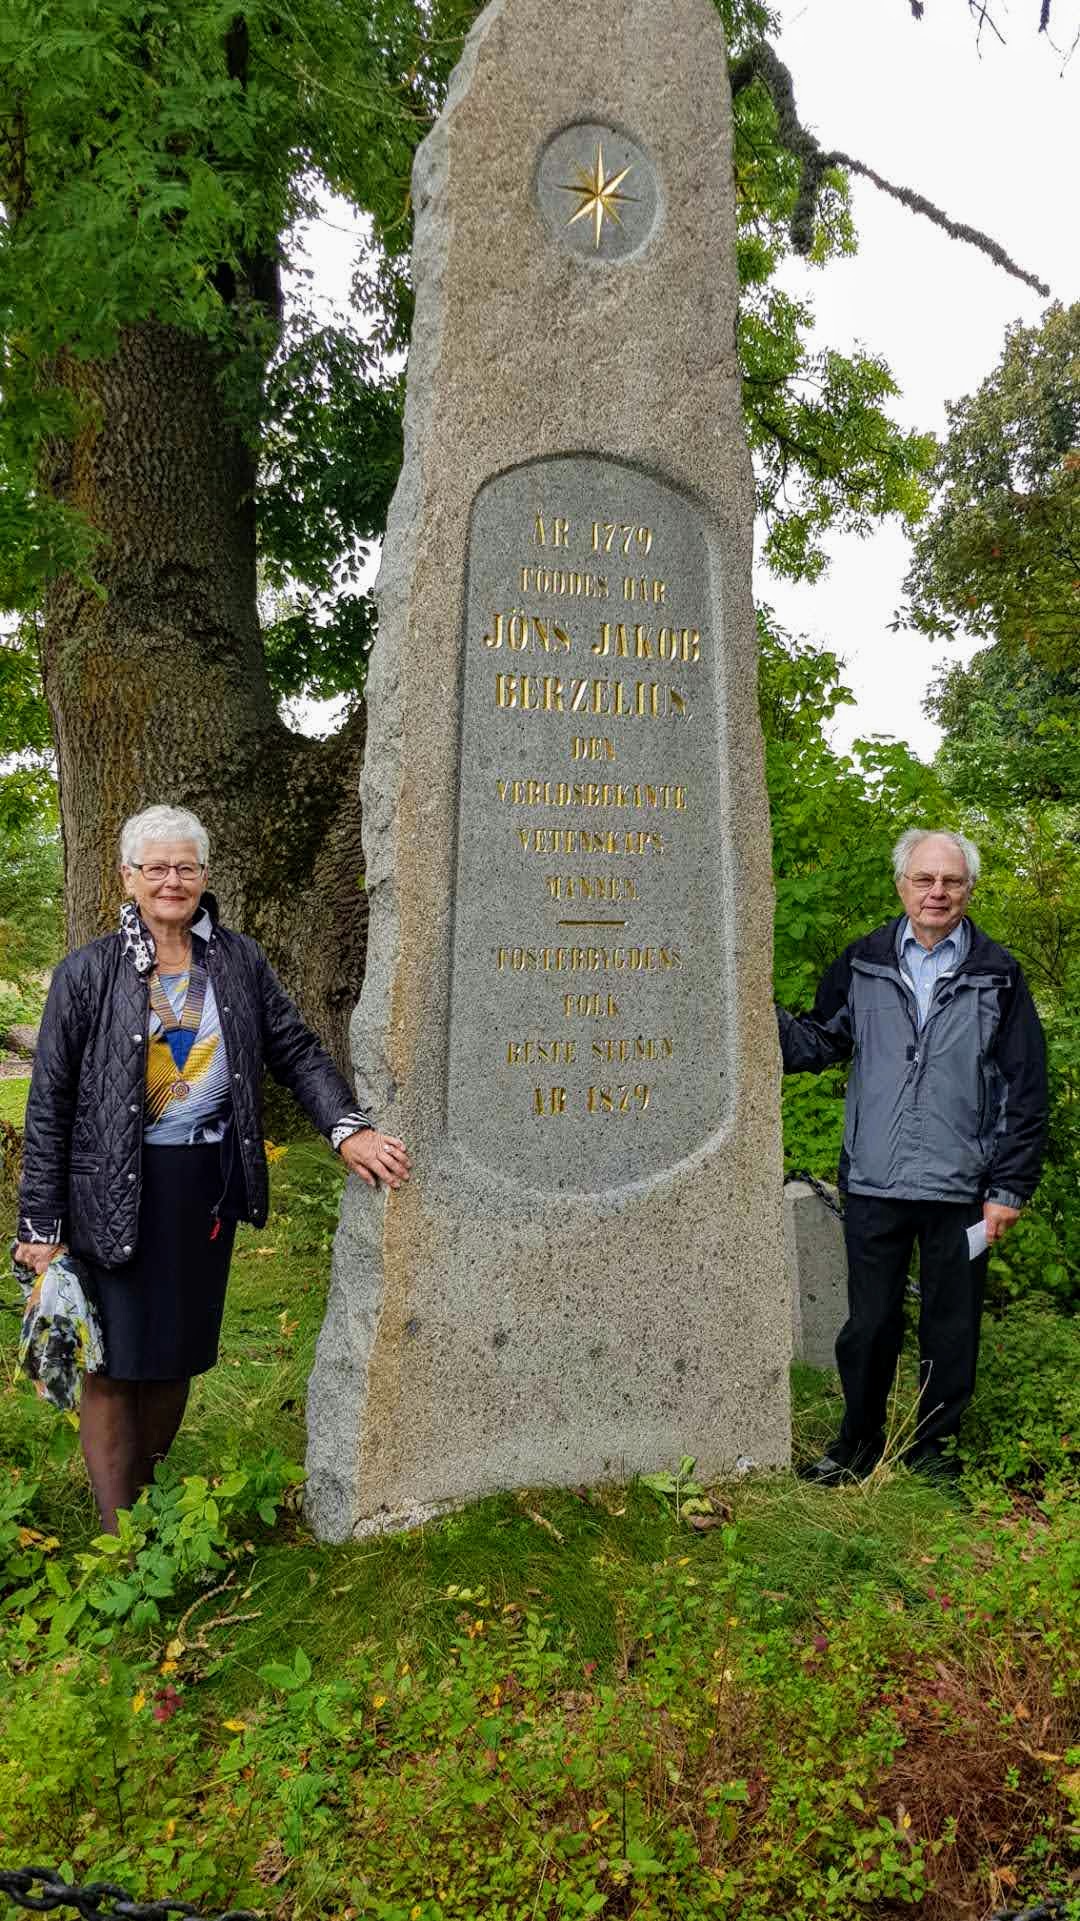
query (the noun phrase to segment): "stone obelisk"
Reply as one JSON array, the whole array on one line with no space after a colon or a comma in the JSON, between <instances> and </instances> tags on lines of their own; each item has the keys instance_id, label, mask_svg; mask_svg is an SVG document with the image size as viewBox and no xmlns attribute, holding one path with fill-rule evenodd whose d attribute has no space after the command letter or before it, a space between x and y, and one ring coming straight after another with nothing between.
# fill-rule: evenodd
<instances>
[{"instance_id":1,"label":"stone obelisk","mask_svg":"<svg viewBox=\"0 0 1080 1921\"><path fill-rule=\"evenodd\" d=\"M332 1539L410 1520L496 1487L619 1480L693 1454L703 1475L788 1460L790 1323L782 1240L777 1044L771 994L771 880L750 585L753 500L735 350L736 277L729 90L723 33L711 1L493 0L470 34L441 118L416 158L415 320L408 374L405 459L382 559L363 799L371 948L352 1038L360 1093L415 1156L412 1183L390 1196L349 1183L309 1399L309 1516Z\"/></svg>"}]
</instances>

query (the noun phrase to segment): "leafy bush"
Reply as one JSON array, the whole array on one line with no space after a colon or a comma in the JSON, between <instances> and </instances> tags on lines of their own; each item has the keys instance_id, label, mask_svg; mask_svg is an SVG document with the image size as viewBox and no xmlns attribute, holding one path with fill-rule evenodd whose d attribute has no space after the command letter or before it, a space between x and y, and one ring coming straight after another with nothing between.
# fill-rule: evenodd
<instances>
[{"instance_id":1,"label":"leafy bush","mask_svg":"<svg viewBox=\"0 0 1080 1921\"><path fill-rule=\"evenodd\" d=\"M1034 1198L1004 1242L991 1267L991 1297L1000 1304L1032 1290L1052 1297L1066 1311L1080 1311L1080 1038L1080 1015L1072 1011L1057 1011L1046 1018L1050 1096L1048 1150L1042 1180Z\"/></svg>"},{"instance_id":2,"label":"leafy bush","mask_svg":"<svg viewBox=\"0 0 1080 1921\"><path fill-rule=\"evenodd\" d=\"M16 1022L36 1022L44 999L39 980L34 978L55 965L63 951L62 853L54 788L46 806L38 808L34 818L6 818L0 795L0 981L10 984L0 995L0 1030Z\"/></svg>"},{"instance_id":3,"label":"leafy bush","mask_svg":"<svg viewBox=\"0 0 1080 1921\"><path fill-rule=\"evenodd\" d=\"M835 1182L843 1138L847 1068L834 1068L819 1075L797 1074L785 1076L782 1085L782 1113L785 1175L799 1169L824 1182Z\"/></svg>"},{"instance_id":4,"label":"leafy bush","mask_svg":"<svg viewBox=\"0 0 1080 1921\"><path fill-rule=\"evenodd\" d=\"M258 1522L271 1526L287 1493L302 1482L303 1472L273 1449L260 1458L228 1467L213 1483L198 1475L181 1478L165 1464L131 1509L120 1513L118 1534L99 1536L69 1564L51 1556L58 1543L26 1525L36 1488L15 1479L0 1503L0 1627L18 1645L21 1659L59 1655L73 1639L97 1647L110 1645L120 1624L136 1632L158 1626L164 1604L175 1605L225 1574L253 1548L249 1541L237 1546L236 1537Z\"/></svg>"},{"instance_id":5,"label":"leafy bush","mask_svg":"<svg viewBox=\"0 0 1080 1921\"><path fill-rule=\"evenodd\" d=\"M976 1396L964 1424L958 1446L959 1458L977 1482L1012 1485L1075 1485L1080 1451L1080 1320L1055 1313L1050 1301L1029 1299L984 1325Z\"/></svg>"}]
</instances>

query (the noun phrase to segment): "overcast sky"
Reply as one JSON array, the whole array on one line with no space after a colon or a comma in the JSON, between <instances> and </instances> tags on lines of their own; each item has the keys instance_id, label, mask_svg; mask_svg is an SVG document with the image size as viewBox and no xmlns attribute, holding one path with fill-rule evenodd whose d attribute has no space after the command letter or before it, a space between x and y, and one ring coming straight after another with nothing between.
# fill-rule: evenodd
<instances>
[{"instance_id":1,"label":"overcast sky","mask_svg":"<svg viewBox=\"0 0 1080 1921\"><path fill-rule=\"evenodd\" d=\"M984 31L980 50L967 0L927 0L922 23L913 21L908 0L777 0L784 26L778 50L792 72L800 115L826 146L845 150L999 241L1018 263L1041 276L1064 303L1080 298L1077 199L1080 105L1080 50L1067 68L1037 32L1038 0L993 0L1008 45ZM955 241L857 178L852 182L859 255L817 270L793 262L784 275L790 290L808 293L817 312L817 341L845 351L857 342L886 358L902 390L893 407L897 418L918 429L943 430L946 401L973 391L998 361L1008 324L1037 322L1046 303L975 250ZM795 587L760 576L756 587L788 627L841 653L858 706L840 711L832 737L843 748L859 733L891 732L928 757L937 745L937 732L920 712L923 694L944 646L888 630L907 564L907 542L900 526L888 523L867 540L846 537L832 542L830 571L814 586ZM307 238L321 296L344 306L356 239L345 212L332 209ZM1080 25L1080 0L1055 0L1052 17L1063 41ZM331 711L319 705L311 720L326 726Z\"/></svg>"},{"instance_id":2,"label":"overcast sky","mask_svg":"<svg viewBox=\"0 0 1080 1921\"><path fill-rule=\"evenodd\" d=\"M1036 30L1036 0L996 4L1009 43L1003 48L984 30L981 55L966 0L928 0L922 23L914 22L907 0L779 0L784 26L778 50L793 74L800 116L824 143L863 159L885 177L919 191L951 215L992 235L1020 265L1038 274L1064 303L1080 298L1077 199L1080 104L1080 50L1066 69ZM821 343L845 349L857 341L886 358L901 389L895 417L916 428L943 431L946 401L972 392L996 365L1009 323L1035 324L1048 303L985 259L855 177L852 187L859 253L819 271L793 265L784 284L811 293ZM932 754L938 735L919 709L935 661L958 650L888 630L907 562L907 542L899 525L887 524L867 540L836 539L825 580L801 588L759 578L758 589L790 628L827 644L845 657L858 706L838 714L832 737L845 747L857 733L886 732L907 739L921 754ZM1055 0L1061 28L1080 23L1076 0Z\"/></svg>"}]
</instances>

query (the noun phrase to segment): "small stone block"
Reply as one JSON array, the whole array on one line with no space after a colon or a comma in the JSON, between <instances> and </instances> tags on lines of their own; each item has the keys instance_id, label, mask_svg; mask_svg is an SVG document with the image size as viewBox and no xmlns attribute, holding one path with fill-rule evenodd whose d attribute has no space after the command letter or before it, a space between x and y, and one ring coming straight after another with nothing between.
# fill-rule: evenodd
<instances>
[{"instance_id":1,"label":"small stone block","mask_svg":"<svg viewBox=\"0 0 1080 1921\"><path fill-rule=\"evenodd\" d=\"M835 1367L835 1340L847 1316L847 1266L842 1222L808 1184L796 1181L787 1184L784 1191L784 1229L786 1258L792 1308L793 1353L796 1360L821 1370Z\"/></svg>"}]
</instances>

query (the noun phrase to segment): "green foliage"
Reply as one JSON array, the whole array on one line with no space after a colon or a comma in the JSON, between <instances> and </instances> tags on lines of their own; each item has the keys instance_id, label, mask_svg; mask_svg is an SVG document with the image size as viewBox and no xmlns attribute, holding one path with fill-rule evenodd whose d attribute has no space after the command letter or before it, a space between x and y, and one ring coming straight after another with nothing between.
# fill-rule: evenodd
<instances>
[{"instance_id":1,"label":"green foliage","mask_svg":"<svg viewBox=\"0 0 1080 1921\"><path fill-rule=\"evenodd\" d=\"M960 631L1001 643L1015 656L1030 654L1054 674L1077 667L1080 630L1080 303L1050 307L1039 326L1010 328L999 366L974 394L949 408L949 430L934 468L935 508L915 539L913 563L906 585L912 603L906 614L918 631L948 637Z\"/></svg>"},{"instance_id":2,"label":"green foliage","mask_svg":"<svg viewBox=\"0 0 1080 1921\"><path fill-rule=\"evenodd\" d=\"M811 351L805 343L813 324L812 307L775 286L776 269L792 250L790 225L799 191L801 164L781 141L776 110L767 89L756 84L738 92L734 110L737 255L741 294L737 336L747 434L754 460L758 513L767 530L762 554L771 571L789 578L816 579L827 565L823 537L829 528L865 534L876 520L894 513L910 526L924 511L928 498L926 479L934 455L932 438L901 431L886 410L897 389L884 361L860 349ZM823 179L809 259L818 266L857 250L845 177L833 168ZM734 55L741 51L751 36L728 33Z\"/></svg>"},{"instance_id":3,"label":"green foliage","mask_svg":"<svg viewBox=\"0 0 1080 1921\"><path fill-rule=\"evenodd\" d=\"M344 12L333 0L301 0L287 12L258 0L241 15L210 0L133 7L130 0L58 0L45 11L17 0L0 24L0 88L9 134L3 159L0 294L11 376L0 440L1 602L31 608L50 574L92 571L94 531L40 488L41 445L93 427L76 406L65 364L113 353L125 330L153 321L199 335L211 348L226 411L241 423L259 454L258 536L266 582L288 598L268 634L268 668L279 696L357 691L373 627L370 603L351 592L358 542L379 537L400 460L402 381L391 356L406 347L411 320L409 175L413 155L439 108L479 0L382 0ZM875 517L920 511L928 445L889 419L893 382L875 355L808 350L811 308L776 289L772 277L787 254L800 165L781 143L774 105L760 86L740 92L735 117L735 166L744 306L739 328L749 435L755 451L770 565L797 576L813 576L824 565L822 536L831 525L866 530ZM343 195L368 223L354 294L368 314L366 334L316 322L302 306L281 324L276 265L327 189ZM855 248L843 177L831 172L823 186L810 256L820 265ZM761 0L717 0L734 57L777 24Z\"/></svg>"},{"instance_id":4,"label":"green foliage","mask_svg":"<svg viewBox=\"0 0 1080 1921\"><path fill-rule=\"evenodd\" d=\"M0 989L0 1030L15 1022L39 1018L41 994L32 988L31 977L54 966L63 951L62 854L54 790L34 817L5 828L0 812L0 982L12 982L19 991L15 994ZM0 807L7 783L13 776L0 776Z\"/></svg>"},{"instance_id":5,"label":"green foliage","mask_svg":"<svg viewBox=\"0 0 1080 1921\"><path fill-rule=\"evenodd\" d=\"M0 1620L0 1833L6 1859L49 1854L80 1879L115 1879L139 1896L189 1896L205 1908L287 1906L298 1918L355 1909L358 1921L510 1914L746 1915L752 1921L903 1911L913 1900L978 1912L994 1865L1011 1862L1018 1900L1061 1889L1071 1862L1068 1742L1079 1694L1075 1511L1064 1494L1007 1508L997 1487L992 1526L906 1472L833 1496L775 1474L707 1491L716 1525L699 1533L686 1526L691 1462L659 1463L649 1486L499 1496L411 1534L334 1548L313 1544L292 1516L270 1528L259 1504L296 1486L286 1459L300 1442L301 1397L323 1296L320 1195L335 1167L318 1143L294 1141L273 1165L274 1210L266 1229L239 1236L221 1366L198 1384L174 1460L117 1545L79 1544L89 1518L72 1431L22 1389L0 1386L0 1553L8 1604ZM823 1376L796 1381L797 1449L806 1454L835 1419ZM1054 1333L1000 1366L1034 1382ZM49 1652L59 1609L86 1597L58 1652ZM259 1453L271 1422L285 1423L276 1457ZM39 1630L26 1633L13 1597L21 1587ZM1070 1363L1063 1349L1052 1378L1067 1385Z\"/></svg>"},{"instance_id":6,"label":"green foliage","mask_svg":"<svg viewBox=\"0 0 1080 1921\"><path fill-rule=\"evenodd\" d=\"M1050 1090L1048 1151L1041 1182L1034 1198L993 1258L990 1281L991 1298L1003 1308L1016 1311L1021 1296L1033 1293L1051 1297L1061 1311L1075 1313L1080 1309L1080 1210L1076 1204L1080 1186L1080 1016L1070 1009L1050 1012L1046 1020Z\"/></svg>"},{"instance_id":7,"label":"green foliage","mask_svg":"<svg viewBox=\"0 0 1080 1921\"><path fill-rule=\"evenodd\" d=\"M271 1527L286 1494L300 1485L303 1472L273 1450L258 1459L231 1465L211 1483L203 1476L179 1477L174 1470L162 1467L131 1510L120 1513L118 1534L98 1536L69 1569L50 1555L58 1543L14 1523L35 1491L14 1483L8 1500L9 1514L0 1509L0 1620L24 1651L57 1655L76 1632L88 1646L108 1646L121 1622L138 1632L159 1624L165 1603L174 1607L208 1577L229 1576L230 1566L253 1550L250 1543L237 1550L232 1538L258 1521Z\"/></svg>"},{"instance_id":8,"label":"green foliage","mask_svg":"<svg viewBox=\"0 0 1080 1921\"><path fill-rule=\"evenodd\" d=\"M945 733L936 764L950 791L967 804L1021 807L1059 803L1076 806L1080 799L1080 747L1076 719L1080 688L1080 668L1050 669L998 641L963 664L942 665L925 702L926 711Z\"/></svg>"},{"instance_id":9,"label":"green foliage","mask_svg":"<svg viewBox=\"0 0 1080 1921\"><path fill-rule=\"evenodd\" d=\"M847 1073L846 1068L833 1068L819 1075L801 1074L785 1075L782 1087L782 1119L785 1177L799 1170L827 1183L835 1182L843 1138Z\"/></svg>"},{"instance_id":10,"label":"green foliage","mask_svg":"<svg viewBox=\"0 0 1080 1921\"><path fill-rule=\"evenodd\" d=\"M962 1431L957 1453L975 1487L1014 1485L1076 1490L1080 1455L1080 1318L1060 1314L1047 1296L1035 1294L1007 1308L984 1328L976 1397Z\"/></svg>"},{"instance_id":11,"label":"green foliage","mask_svg":"<svg viewBox=\"0 0 1080 1921\"><path fill-rule=\"evenodd\" d=\"M317 211L320 182L350 193L359 206L400 204L412 152L426 124L432 73L424 48L442 21L410 1L344 10L332 0L305 0L298 11L255 3L241 15L210 0L133 7L128 0L58 0L46 10L15 0L0 25L0 83L7 130L2 183L6 217L0 228L0 309L12 351L0 448L0 532L6 534L0 596L8 605L30 606L45 577L67 566L86 573L94 533L40 492L36 457L43 440L83 426L63 377L64 355L85 359L111 355L125 330L151 320L197 334L211 345L223 374L223 402L256 439L268 439L268 521L282 542L275 556L303 583L317 588L327 562L298 496L290 516L281 509L283 478L297 458L295 433L313 422L329 437L342 429L342 378L356 379L356 343L289 335L279 371L263 391L263 373L276 345L280 238ZM346 460L335 462L322 482L321 509L345 487ZM289 378L302 374L310 390L301 404ZM386 429L377 401L373 416L380 436ZM433 9L459 19L462 8Z\"/></svg>"},{"instance_id":12,"label":"green foliage","mask_svg":"<svg viewBox=\"0 0 1080 1921\"><path fill-rule=\"evenodd\" d=\"M761 710L766 739L766 769L772 817L774 870L777 892L775 970L777 996L784 1004L802 1008L812 1001L819 977L838 952L854 938L899 909L891 869L891 848L902 827L937 814L941 790L935 775L904 746L879 737L855 743L850 755L836 754L824 736L823 723L851 697L841 683L841 664L835 656L805 647L769 624L768 610L763 610L761 622Z\"/></svg>"},{"instance_id":13,"label":"green foliage","mask_svg":"<svg viewBox=\"0 0 1080 1921\"><path fill-rule=\"evenodd\" d=\"M811 1621L793 1626L782 1591L766 1593L739 1525L726 1527L707 1560L678 1552L678 1536L656 1560L612 1568L617 1657L610 1667L583 1660L572 1633L537 1586L497 1606L489 1589L428 1581L425 1605L448 1616L449 1636L437 1646L402 1623L395 1639L364 1639L320 1664L293 1638L259 1669L260 1696L239 1714L212 1710L218 1675L173 1677L151 1661L75 1655L20 1676L0 1764L0 1826L16 1853L44 1830L69 1859L144 1892L182 1889L211 1905L256 1904L268 1878L301 1914L350 1906L373 1921L470 1921L479 1914L591 1915L632 1905L640 1916L845 1917L936 1897L957 1904L985 1877L987 1856L1015 1861L1019 1886L1060 1886L1045 1851L1063 1845L1067 1806L1047 1778L1061 1753L1032 1758L1031 1720L1049 1749L1067 1722L1077 1683L1075 1595L1052 1578L1065 1514L1048 1511L1038 1524L923 1542L899 1595L858 1576L843 1594L819 1594ZM1006 1664L1007 1684L990 1684L995 1661Z\"/></svg>"}]
</instances>

